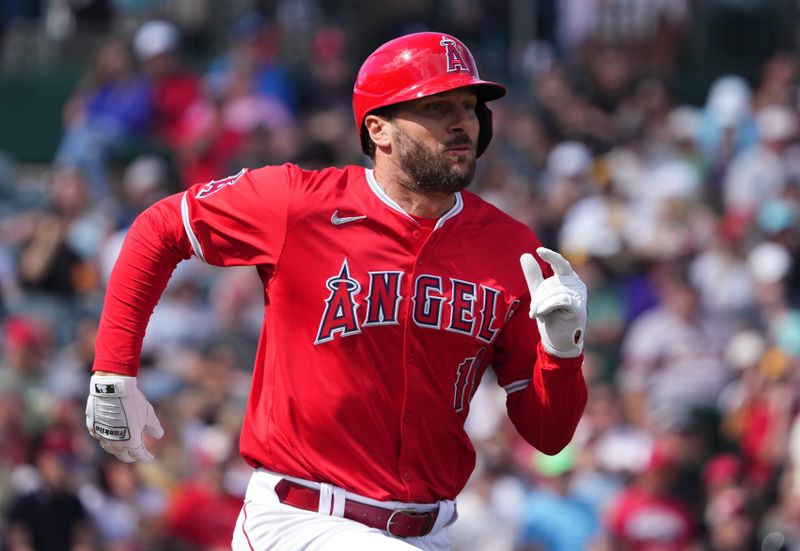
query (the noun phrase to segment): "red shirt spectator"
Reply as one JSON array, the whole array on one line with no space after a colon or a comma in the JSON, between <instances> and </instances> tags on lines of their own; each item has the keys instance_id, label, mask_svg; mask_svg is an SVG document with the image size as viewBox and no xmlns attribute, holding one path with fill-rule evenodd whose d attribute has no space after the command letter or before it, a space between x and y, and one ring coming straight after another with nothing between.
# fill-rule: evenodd
<instances>
[{"instance_id":1,"label":"red shirt spectator","mask_svg":"<svg viewBox=\"0 0 800 551\"><path fill-rule=\"evenodd\" d=\"M190 481L178 489L171 502L166 521L167 532L178 540L195 545L201 549L212 550L230 548L230 541L242 504L242 498L221 492L209 485L195 481Z\"/></svg>"},{"instance_id":2,"label":"red shirt spectator","mask_svg":"<svg viewBox=\"0 0 800 551\"><path fill-rule=\"evenodd\" d=\"M649 464L629 488L625 490L611 507L607 520L607 527L616 549L623 551L685 551L696 543L696 534L691 512L687 506L668 493L675 474L675 463L660 450L655 450Z\"/></svg>"},{"instance_id":3,"label":"red shirt spectator","mask_svg":"<svg viewBox=\"0 0 800 551\"><path fill-rule=\"evenodd\" d=\"M134 40L134 47L141 62L145 74L149 77L151 86L155 134L169 146L174 148L179 140L183 118L187 110L201 95L200 79L198 75L181 67L176 52L179 40L179 30L171 23L164 20L153 20L144 24L138 31Z\"/></svg>"}]
</instances>

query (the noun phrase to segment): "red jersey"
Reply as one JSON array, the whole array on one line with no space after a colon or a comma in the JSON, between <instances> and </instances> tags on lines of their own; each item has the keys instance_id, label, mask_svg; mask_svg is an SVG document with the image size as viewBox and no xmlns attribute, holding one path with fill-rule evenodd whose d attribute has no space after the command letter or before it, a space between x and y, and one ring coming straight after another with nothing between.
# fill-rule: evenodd
<instances>
[{"instance_id":1,"label":"red jersey","mask_svg":"<svg viewBox=\"0 0 800 551\"><path fill-rule=\"evenodd\" d=\"M371 170L354 166L313 172L286 165L241 172L234 177L193 187L150 208L135 222L111 279L99 334L95 369L135 374L141 338L154 294L159 296L175 263L193 253L213 266L255 265L265 287L265 315L240 442L241 453L251 465L302 478L331 483L374 499L425 503L456 497L474 468L475 452L463 427L472 394L490 364L506 393L509 416L528 443L553 454L569 442L586 403L586 387L581 370L582 357L567 359L552 357L541 348L536 322L528 317L530 297L518 259L523 252L533 252L540 244L531 230L471 193L456 193L454 207L438 220L427 221L410 216L383 191ZM147 276L148 285L136 285L136 278L155 271L161 276ZM539 261L548 276L550 267Z\"/></svg>"}]
</instances>

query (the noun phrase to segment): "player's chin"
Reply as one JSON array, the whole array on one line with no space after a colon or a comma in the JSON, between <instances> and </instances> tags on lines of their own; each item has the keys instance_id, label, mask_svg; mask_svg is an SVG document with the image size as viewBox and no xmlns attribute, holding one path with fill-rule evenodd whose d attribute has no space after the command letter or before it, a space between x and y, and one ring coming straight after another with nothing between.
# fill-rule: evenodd
<instances>
[{"instance_id":1,"label":"player's chin","mask_svg":"<svg viewBox=\"0 0 800 551\"><path fill-rule=\"evenodd\" d=\"M475 161L455 164L451 168L450 180L452 181L449 191L453 192L462 190L469 186L473 180L475 175Z\"/></svg>"},{"instance_id":2,"label":"player's chin","mask_svg":"<svg viewBox=\"0 0 800 551\"><path fill-rule=\"evenodd\" d=\"M451 165L451 171L456 174L465 175L473 174L475 172L476 162L475 157L469 157L467 158L463 158L453 161Z\"/></svg>"}]
</instances>

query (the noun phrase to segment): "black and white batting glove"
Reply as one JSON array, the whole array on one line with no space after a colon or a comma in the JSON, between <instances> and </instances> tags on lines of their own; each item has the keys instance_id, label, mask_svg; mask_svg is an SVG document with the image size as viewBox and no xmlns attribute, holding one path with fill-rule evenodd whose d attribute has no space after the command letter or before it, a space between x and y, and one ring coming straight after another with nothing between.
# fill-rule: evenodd
<instances>
[{"instance_id":1,"label":"black and white batting glove","mask_svg":"<svg viewBox=\"0 0 800 551\"><path fill-rule=\"evenodd\" d=\"M544 261L552 266L555 275L545 279L539 265L533 256L528 253L523 254L520 259L531 297L530 317L536 319L543 345L546 351L555 356L566 358L573 358L582 354L587 320L587 290L585 285L572 268L568 261L558 253L547 248L539 247L536 251Z\"/></svg>"},{"instance_id":2,"label":"black and white batting glove","mask_svg":"<svg viewBox=\"0 0 800 551\"><path fill-rule=\"evenodd\" d=\"M143 431L158 439L163 436L164 431L154 411L153 407L138 387L136 377L113 375L95 375L90 378L90 391L85 412L87 429L93 438L98 439L102 448L126 463L138 461L151 461L154 456L146 449L143 439Z\"/></svg>"}]
</instances>

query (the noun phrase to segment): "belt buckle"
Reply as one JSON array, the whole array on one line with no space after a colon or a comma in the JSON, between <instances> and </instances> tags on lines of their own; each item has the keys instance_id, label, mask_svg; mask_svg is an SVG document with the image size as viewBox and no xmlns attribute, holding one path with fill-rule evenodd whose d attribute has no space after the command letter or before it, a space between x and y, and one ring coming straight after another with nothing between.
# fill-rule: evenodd
<instances>
[{"instance_id":1,"label":"belt buckle","mask_svg":"<svg viewBox=\"0 0 800 551\"><path fill-rule=\"evenodd\" d=\"M411 509L394 509L387 520L386 527L386 531L391 535L397 538L415 537L427 535L432 527L431 516L431 512L422 512ZM395 534L392 530L393 522L395 522L395 516L399 513L414 517L419 517L428 516L428 521L421 532L415 536L404 535L406 536Z\"/></svg>"}]
</instances>

